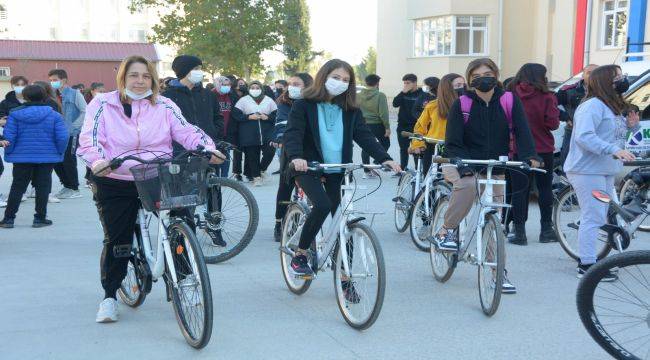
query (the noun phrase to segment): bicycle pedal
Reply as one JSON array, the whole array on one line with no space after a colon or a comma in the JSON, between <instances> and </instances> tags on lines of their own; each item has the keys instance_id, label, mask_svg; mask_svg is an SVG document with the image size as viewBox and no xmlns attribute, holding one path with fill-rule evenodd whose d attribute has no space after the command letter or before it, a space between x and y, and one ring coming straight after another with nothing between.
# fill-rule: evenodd
<instances>
[{"instance_id":1,"label":"bicycle pedal","mask_svg":"<svg viewBox=\"0 0 650 360\"><path fill-rule=\"evenodd\" d=\"M315 277L315 275L294 275L295 280L296 279L303 280L313 280Z\"/></svg>"}]
</instances>

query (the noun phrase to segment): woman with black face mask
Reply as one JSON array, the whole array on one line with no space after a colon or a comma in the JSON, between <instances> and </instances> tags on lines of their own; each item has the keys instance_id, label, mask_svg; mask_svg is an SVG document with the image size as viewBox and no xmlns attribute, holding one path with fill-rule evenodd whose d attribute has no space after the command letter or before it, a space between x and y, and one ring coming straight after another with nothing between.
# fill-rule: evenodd
<instances>
[{"instance_id":1,"label":"woman with black face mask","mask_svg":"<svg viewBox=\"0 0 650 360\"><path fill-rule=\"evenodd\" d=\"M502 156L508 156L512 153L511 136L521 160L530 162L532 166L539 167L533 140L522 104L518 98L498 87L499 69L493 61L487 58L473 60L468 66L466 76L471 88L460 98L453 103L448 115L445 143L446 155L450 158L481 160L497 160ZM476 173L481 170L467 166L459 167L443 166L442 171L446 180L454 185L448 209L444 218L444 225L435 236L434 244L442 251L458 252L457 234L459 224L468 214L477 195ZM504 276L503 293L516 293L516 288ZM503 203L503 188L497 185L494 189L496 202ZM464 109L462 103L470 103L470 109ZM500 101L503 96L509 97L509 101ZM493 174L502 176L497 168ZM504 108L503 104L509 104L510 108ZM505 115L507 110L511 116Z\"/></svg>"}]
</instances>

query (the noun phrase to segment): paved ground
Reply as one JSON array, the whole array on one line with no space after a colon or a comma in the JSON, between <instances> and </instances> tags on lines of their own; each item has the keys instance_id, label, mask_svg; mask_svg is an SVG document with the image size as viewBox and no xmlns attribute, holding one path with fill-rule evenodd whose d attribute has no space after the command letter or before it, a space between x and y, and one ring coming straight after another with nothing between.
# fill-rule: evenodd
<instances>
[{"instance_id":1,"label":"paved ground","mask_svg":"<svg viewBox=\"0 0 650 360\"><path fill-rule=\"evenodd\" d=\"M386 178L383 186L370 202L370 207L385 210L386 214L377 218L373 226L382 243L387 269L387 287L383 311L373 327L363 332L352 330L343 320L336 305L330 272L323 273L304 296L294 296L286 289L280 270L277 246L272 239L274 201L277 176L262 187L253 189L259 203L261 222L254 240L242 254L227 263L209 266L215 307L212 342L200 352L186 345L176 323L171 305L164 300L164 286L158 282L140 309L132 310L122 304L119 323L103 325L94 323L95 312L103 294L99 282L98 264L102 238L96 212L86 189L82 198L51 205L49 210L55 226L38 230L30 228L33 200L23 203L15 230L0 230L0 340L0 359L180 359L452 359L607 359L607 355L593 342L581 325L575 309L575 265L556 244L540 244L534 241L539 230L537 207L532 205L529 232L532 244L526 248L507 246L509 268L512 280L519 287L519 294L503 297L498 313L489 319L481 312L476 283L476 268L462 264L448 283L440 285L432 278L428 254L417 251L406 234L397 234L393 227L390 201L396 186L396 180ZM0 178L0 192L8 192L10 176Z\"/></svg>"}]
</instances>

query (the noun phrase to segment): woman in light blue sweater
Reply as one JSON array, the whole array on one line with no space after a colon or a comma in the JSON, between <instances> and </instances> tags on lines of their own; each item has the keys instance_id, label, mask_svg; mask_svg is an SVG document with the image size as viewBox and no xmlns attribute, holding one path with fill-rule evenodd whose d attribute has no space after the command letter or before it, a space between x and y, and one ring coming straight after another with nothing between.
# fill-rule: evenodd
<instances>
[{"instance_id":1,"label":"woman in light blue sweater","mask_svg":"<svg viewBox=\"0 0 650 360\"><path fill-rule=\"evenodd\" d=\"M587 85L587 94L583 102L576 110L574 118L574 129L571 137L570 150L565 163L564 169L576 193L581 210L580 225L578 237L580 260L577 270L579 279L596 260L596 244L600 227L606 223L608 206L592 197L592 190L602 190L614 195L614 176L622 170L622 160L634 160L634 155L625 149L624 143L629 128L637 127L639 123L638 114L630 113L627 119L622 115L627 106L621 95L629 88L628 80L621 72L620 66L615 65L600 66L592 72ZM613 281L617 278L611 273L607 280Z\"/></svg>"}]
</instances>

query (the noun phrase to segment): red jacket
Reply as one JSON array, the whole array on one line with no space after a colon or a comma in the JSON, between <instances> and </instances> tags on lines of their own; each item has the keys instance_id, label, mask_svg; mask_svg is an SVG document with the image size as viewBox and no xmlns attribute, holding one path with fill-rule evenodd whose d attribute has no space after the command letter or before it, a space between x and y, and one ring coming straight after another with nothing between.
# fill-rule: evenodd
<instances>
[{"instance_id":1,"label":"red jacket","mask_svg":"<svg viewBox=\"0 0 650 360\"><path fill-rule=\"evenodd\" d=\"M553 93L544 93L536 89L527 83L519 83L516 88L516 95L521 99L535 143L535 149L538 154L554 152L554 138L551 132L559 127L559 119L560 113L557 104L557 99Z\"/></svg>"}]
</instances>

